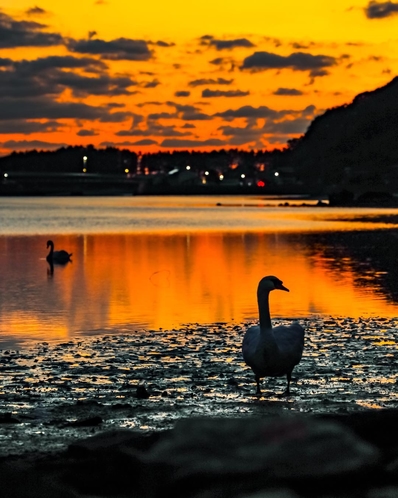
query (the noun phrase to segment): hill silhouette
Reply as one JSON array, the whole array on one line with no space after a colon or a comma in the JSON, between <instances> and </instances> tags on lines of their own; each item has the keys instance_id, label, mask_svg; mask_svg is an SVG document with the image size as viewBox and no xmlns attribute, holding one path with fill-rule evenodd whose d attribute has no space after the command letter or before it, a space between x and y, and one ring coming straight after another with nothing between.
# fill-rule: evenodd
<instances>
[{"instance_id":1,"label":"hill silhouette","mask_svg":"<svg viewBox=\"0 0 398 498\"><path fill-rule=\"evenodd\" d=\"M329 194L346 190L357 196L369 191L394 193L398 191L398 77L395 77L390 83L375 90L362 93L356 96L352 103L329 109L322 115L315 118L304 135L300 138L289 142L289 148L280 159L283 166L293 168L298 178L310 191Z\"/></svg>"}]
</instances>

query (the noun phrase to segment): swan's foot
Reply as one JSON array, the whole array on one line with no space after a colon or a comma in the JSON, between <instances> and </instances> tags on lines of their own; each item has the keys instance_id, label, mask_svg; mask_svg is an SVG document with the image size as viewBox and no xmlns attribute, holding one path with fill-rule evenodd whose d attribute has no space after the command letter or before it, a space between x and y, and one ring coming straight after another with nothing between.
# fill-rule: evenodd
<instances>
[{"instance_id":1,"label":"swan's foot","mask_svg":"<svg viewBox=\"0 0 398 498\"><path fill-rule=\"evenodd\" d=\"M286 389L284 392L276 396L279 398L282 398L291 396L291 393L289 389Z\"/></svg>"}]
</instances>

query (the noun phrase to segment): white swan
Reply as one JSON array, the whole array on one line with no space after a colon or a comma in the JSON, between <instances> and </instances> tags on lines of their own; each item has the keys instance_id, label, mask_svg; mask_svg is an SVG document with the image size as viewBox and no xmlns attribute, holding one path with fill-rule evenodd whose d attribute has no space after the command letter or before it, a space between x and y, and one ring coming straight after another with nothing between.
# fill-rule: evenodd
<instances>
[{"instance_id":1,"label":"white swan","mask_svg":"<svg viewBox=\"0 0 398 498\"><path fill-rule=\"evenodd\" d=\"M260 280L257 291L257 297L259 312L259 326L251 326L246 332L243 341L242 348L243 358L247 365L251 367L254 373L257 386L257 394L261 394L260 379L266 376L276 377L287 375L287 388L283 395L290 394L290 384L292 371L301 359L304 346L304 328L296 322L287 327L282 325L272 328L269 306L269 293L273 290L277 289L290 292L276 276L266 276Z\"/></svg>"},{"instance_id":2,"label":"white swan","mask_svg":"<svg viewBox=\"0 0 398 498\"><path fill-rule=\"evenodd\" d=\"M69 258L73 255L64 250L54 251L54 244L52 240L48 240L47 243L47 248L51 247L46 259L50 264L56 263L60 264L64 264L72 260Z\"/></svg>"}]
</instances>

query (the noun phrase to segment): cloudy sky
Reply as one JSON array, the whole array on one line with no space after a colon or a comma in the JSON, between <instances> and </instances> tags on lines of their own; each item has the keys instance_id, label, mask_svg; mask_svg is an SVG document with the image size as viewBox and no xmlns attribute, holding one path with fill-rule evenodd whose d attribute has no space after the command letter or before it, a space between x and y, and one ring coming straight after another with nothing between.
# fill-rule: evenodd
<instances>
[{"instance_id":1,"label":"cloudy sky","mask_svg":"<svg viewBox=\"0 0 398 498\"><path fill-rule=\"evenodd\" d=\"M61 3L51 0L2 0L0 8L0 154L33 149L54 149L67 145L117 146L143 152L189 149L206 150L225 148L253 149L283 147L287 141L304 133L312 120L328 108L348 103L360 92L372 90L389 82L398 72L398 1L383 2L356 0L278 0L235 0L167 1L133 2L129 0L69 0Z\"/></svg>"}]
</instances>

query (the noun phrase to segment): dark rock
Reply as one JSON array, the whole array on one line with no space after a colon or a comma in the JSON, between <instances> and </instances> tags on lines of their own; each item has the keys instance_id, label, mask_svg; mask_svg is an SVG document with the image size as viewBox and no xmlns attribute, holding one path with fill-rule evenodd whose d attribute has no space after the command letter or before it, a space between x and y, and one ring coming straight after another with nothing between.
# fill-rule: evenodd
<instances>
[{"instance_id":1,"label":"dark rock","mask_svg":"<svg viewBox=\"0 0 398 498\"><path fill-rule=\"evenodd\" d=\"M393 451L396 447L398 450L398 431L396 430L398 418L398 409L385 409L381 410L370 410L342 415L335 414L333 415L320 415L319 418L326 420L332 420L348 427L364 440L376 446L384 451Z\"/></svg>"},{"instance_id":2,"label":"dark rock","mask_svg":"<svg viewBox=\"0 0 398 498\"><path fill-rule=\"evenodd\" d=\"M29 457L7 458L0 460L1 494L8 498L76 498L82 496L159 498L168 495L178 498L332 498L392 498L398 496L398 439L391 433L397 413L382 410L347 415L324 417L292 415L267 416L263 418L191 418L179 421L171 431L144 433L140 431L121 429L103 432L70 444L66 452ZM376 427L376 436L371 435Z\"/></svg>"},{"instance_id":3,"label":"dark rock","mask_svg":"<svg viewBox=\"0 0 398 498\"><path fill-rule=\"evenodd\" d=\"M99 416L94 416L92 417L80 420L76 420L76 421L66 424L66 427L89 427L96 426L100 425L103 421L101 417Z\"/></svg>"},{"instance_id":4,"label":"dark rock","mask_svg":"<svg viewBox=\"0 0 398 498\"><path fill-rule=\"evenodd\" d=\"M243 492L259 490L270 485L288 482L300 487L300 491L307 490L310 482L312 487L323 489L326 481L331 485L336 479L350 477L353 483L357 477L362 479L377 468L380 458L378 449L360 439L349 429L339 424L329 421L314 420L307 417L296 417L289 416L278 418L256 419L219 419L203 418L182 420L177 423L174 430L154 447L144 458L147 465L146 473L159 475L157 483L150 483L155 487L150 493L156 496L165 487L172 490L174 496L188 496L189 487L194 483L200 489L205 489L220 485L229 492L237 487Z\"/></svg>"},{"instance_id":5,"label":"dark rock","mask_svg":"<svg viewBox=\"0 0 398 498\"><path fill-rule=\"evenodd\" d=\"M128 429L118 429L97 434L93 436L73 443L68 446L68 454L74 456L83 456L99 452L106 452L115 448L125 448L132 449L143 452L147 451L167 433L157 432L144 435L140 432Z\"/></svg>"},{"instance_id":6,"label":"dark rock","mask_svg":"<svg viewBox=\"0 0 398 498\"><path fill-rule=\"evenodd\" d=\"M21 421L15 417L13 417L11 413L3 413L5 414L0 414L0 424L17 424L21 423Z\"/></svg>"},{"instance_id":7,"label":"dark rock","mask_svg":"<svg viewBox=\"0 0 398 498\"><path fill-rule=\"evenodd\" d=\"M141 385L139 385L136 390L136 394L137 398L142 399L147 399L151 396L150 395L145 386Z\"/></svg>"}]
</instances>

